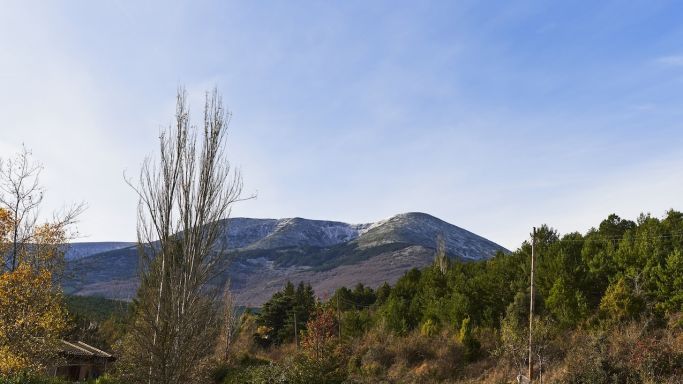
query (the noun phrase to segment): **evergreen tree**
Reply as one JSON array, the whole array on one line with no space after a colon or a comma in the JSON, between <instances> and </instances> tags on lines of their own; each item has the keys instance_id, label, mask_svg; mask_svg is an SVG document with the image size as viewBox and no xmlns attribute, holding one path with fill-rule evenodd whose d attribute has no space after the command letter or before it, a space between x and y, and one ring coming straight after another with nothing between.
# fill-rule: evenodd
<instances>
[{"instance_id":1,"label":"evergreen tree","mask_svg":"<svg viewBox=\"0 0 683 384\"><path fill-rule=\"evenodd\" d=\"M257 319L257 325L262 327L263 333L255 335L258 343L265 346L272 344L278 345L283 343L293 341L295 329L294 319L296 316L296 327L297 331L301 331L305 330L306 324L315 310L315 297L314 292L310 284L305 284L301 281L296 288L292 283L288 281L282 291L276 292L262 307L262 309Z\"/></svg>"}]
</instances>

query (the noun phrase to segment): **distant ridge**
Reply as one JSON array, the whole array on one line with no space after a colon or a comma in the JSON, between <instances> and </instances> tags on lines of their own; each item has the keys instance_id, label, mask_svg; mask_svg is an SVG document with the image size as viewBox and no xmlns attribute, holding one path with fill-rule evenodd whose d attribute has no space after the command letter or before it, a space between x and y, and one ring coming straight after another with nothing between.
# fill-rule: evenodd
<instances>
[{"instance_id":1,"label":"distant ridge","mask_svg":"<svg viewBox=\"0 0 683 384\"><path fill-rule=\"evenodd\" d=\"M349 224L341 222L298 218L272 219L230 218L223 222L224 229L218 245L229 250L224 262L227 272L220 280L230 282L240 304L256 307L266 300L288 280L310 282L320 296L342 285L350 286L360 282L374 287L386 281L392 283L408 269L424 267L432 262L437 235L443 234L447 253L451 258L466 261L482 260L493 256L498 252L510 252L500 245L466 230L425 213L411 212L396 215L388 219L366 224ZM69 276L74 276L64 284L65 291L72 294L100 296L119 299L132 299L137 287L137 253L134 243L76 243L77 252L68 257Z\"/></svg>"},{"instance_id":2,"label":"distant ridge","mask_svg":"<svg viewBox=\"0 0 683 384\"><path fill-rule=\"evenodd\" d=\"M65 254L65 258L68 260L73 260L82 258L104 252L135 246L136 243L132 242L75 242L70 244Z\"/></svg>"}]
</instances>

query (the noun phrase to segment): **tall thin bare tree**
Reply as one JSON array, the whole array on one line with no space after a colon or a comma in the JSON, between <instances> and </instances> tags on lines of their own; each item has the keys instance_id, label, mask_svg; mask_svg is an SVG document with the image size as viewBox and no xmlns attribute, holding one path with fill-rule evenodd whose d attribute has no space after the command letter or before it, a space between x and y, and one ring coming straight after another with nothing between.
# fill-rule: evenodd
<instances>
[{"instance_id":1,"label":"tall thin bare tree","mask_svg":"<svg viewBox=\"0 0 683 384\"><path fill-rule=\"evenodd\" d=\"M7 159L4 163L0 163L0 204L9 212L12 225L10 236L10 248L3 266L11 271L15 270L22 256L26 251L25 246L28 244L37 220L37 209L43 200L43 190L39 182L39 176L42 170L42 165L31 160L31 154L24 146L21 152L14 158Z\"/></svg>"},{"instance_id":2,"label":"tall thin bare tree","mask_svg":"<svg viewBox=\"0 0 683 384\"><path fill-rule=\"evenodd\" d=\"M438 233L436 243L436 248L434 264L440 271L443 274L445 274L448 268L448 257L446 253L446 249L445 240L443 233Z\"/></svg>"},{"instance_id":3,"label":"tall thin bare tree","mask_svg":"<svg viewBox=\"0 0 683 384\"><path fill-rule=\"evenodd\" d=\"M174 124L160 136L160 155L157 161L147 158L143 164L138 185L133 187L139 195L138 222L138 235L141 285L135 302L136 316L128 341L126 355L134 363L128 381L165 384L197 382L201 380L197 368L214 351L219 320L218 305L219 295L209 291L209 284L225 254L219 240L222 230L221 220L228 218L233 203L239 200L242 188L241 175L231 167L226 157L226 142L230 115L223 107L220 95L215 89L206 95L203 126L200 130L191 125L185 90L181 89L177 95L177 104Z\"/></svg>"},{"instance_id":4,"label":"tall thin bare tree","mask_svg":"<svg viewBox=\"0 0 683 384\"><path fill-rule=\"evenodd\" d=\"M0 239L0 272L13 271L22 263L26 263L35 268L47 268L57 280L61 278L64 266L64 255L69 242L78 237L78 233L73 226L86 208L86 203L74 204L54 213L51 219L38 224L41 204L43 200L44 189L40 183L40 175L44 167L32 158L32 153L24 146L15 156L4 160L0 159L0 209L7 215L6 219L8 239Z\"/></svg>"},{"instance_id":5,"label":"tall thin bare tree","mask_svg":"<svg viewBox=\"0 0 683 384\"><path fill-rule=\"evenodd\" d=\"M230 288L230 282L228 281L225 286L223 294L222 307L222 320L220 340L220 357L225 363L229 360L234 341L238 334L242 317L236 302L235 297Z\"/></svg>"}]
</instances>

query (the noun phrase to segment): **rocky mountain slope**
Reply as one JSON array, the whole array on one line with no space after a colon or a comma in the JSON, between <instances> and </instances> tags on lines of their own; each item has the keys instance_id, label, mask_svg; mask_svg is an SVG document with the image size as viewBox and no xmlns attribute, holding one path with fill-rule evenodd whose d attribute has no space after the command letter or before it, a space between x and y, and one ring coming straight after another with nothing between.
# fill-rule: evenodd
<instances>
[{"instance_id":1,"label":"rocky mountain slope","mask_svg":"<svg viewBox=\"0 0 683 384\"><path fill-rule=\"evenodd\" d=\"M357 224L296 218L274 219L233 218L221 223L226 227L218 246L228 250L224 258L225 272L219 280L229 282L241 305L258 306L283 286L287 280L310 282L320 297L343 285L352 286L359 282L375 287L386 281L391 283L412 267L424 267L432 262L438 233L444 235L448 256L464 261L475 261L491 257L497 252L508 252L504 248L480 236L424 213L404 213L375 223ZM64 286L67 293L82 295L95 295L121 299L132 299L137 287L137 252L134 244L111 249L79 258L71 258L68 264L69 277Z\"/></svg>"},{"instance_id":2,"label":"rocky mountain slope","mask_svg":"<svg viewBox=\"0 0 683 384\"><path fill-rule=\"evenodd\" d=\"M70 244L65 254L65 258L68 260L74 260L90 256L96 254L109 251L130 247L135 245L135 243L129 242L76 242Z\"/></svg>"}]
</instances>

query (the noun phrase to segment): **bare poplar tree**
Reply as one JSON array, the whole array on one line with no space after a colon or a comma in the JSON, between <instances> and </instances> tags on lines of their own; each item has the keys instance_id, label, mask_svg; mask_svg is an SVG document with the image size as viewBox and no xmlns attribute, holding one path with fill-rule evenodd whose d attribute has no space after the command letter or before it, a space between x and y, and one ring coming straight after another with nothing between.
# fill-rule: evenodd
<instances>
[{"instance_id":1,"label":"bare poplar tree","mask_svg":"<svg viewBox=\"0 0 683 384\"><path fill-rule=\"evenodd\" d=\"M138 186L133 187L139 195L138 234L141 285L135 302L136 316L127 345L126 358L133 362L128 381L165 384L199 382L198 367L214 351L219 321L217 295L209 291L208 284L217 272L217 266L225 254L218 241L221 234L221 221L229 216L231 205L239 199L242 187L240 174L232 169L226 157L226 140L230 114L225 111L217 89L206 95L203 126L201 130L191 126L185 90L178 90L175 123L160 136L160 158L156 161L147 158L143 164Z\"/></svg>"},{"instance_id":2,"label":"bare poplar tree","mask_svg":"<svg viewBox=\"0 0 683 384\"><path fill-rule=\"evenodd\" d=\"M227 362L230 356L232 346L239 331L241 321L241 317L233 293L229 290L230 283L228 282L225 287L223 295L222 310L222 323L220 341L221 357L224 362Z\"/></svg>"},{"instance_id":3,"label":"bare poplar tree","mask_svg":"<svg viewBox=\"0 0 683 384\"><path fill-rule=\"evenodd\" d=\"M13 272L21 260L23 254L27 252L26 247L32 234L32 229L35 225L37 220L37 209L43 200L43 189L39 183L39 176L43 166L30 160L31 153L24 147L20 153L14 158L9 159L0 165L0 192L0 203L9 213L12 226L10 236L10 248L7 253L8 260L4 260L3 266Z\"/></svg>"},{"instance_id":4,"label":"bare poplar tree","mask_svg":"<svg viewBox=\"0 0 683 384\"><path fill-rule=\"evenodd\" d=\"M436 250L434 264L440 271L443 274L445 274L448 268L448 257L447 259L445 240L443 233L438 233L436 243Z\"/></svg>"}]
</instances>

